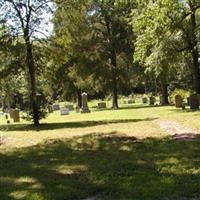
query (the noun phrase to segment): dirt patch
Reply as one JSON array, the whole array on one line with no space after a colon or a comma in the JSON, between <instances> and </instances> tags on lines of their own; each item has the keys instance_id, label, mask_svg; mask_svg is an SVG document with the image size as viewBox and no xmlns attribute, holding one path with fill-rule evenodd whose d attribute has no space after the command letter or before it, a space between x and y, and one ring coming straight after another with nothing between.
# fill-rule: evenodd
<instances>
[{"instance_id":1,"label":"dirt patch","mask_svg":"<svg viewBox=\"0 0 200 200\"><path fill-rule=\"evenodd\" d=\"M0 136L0 146L5 144L6 142L6 137Z\"/></svg>"},{"instance_id":2,"label":"dirt patch","mask_svg":"<svg viewBox=\"0 0 200 200\"><path fill-rule=\"evenodd\" d=\"M193 129L185 127L173 121L159 121L159 124L162 129L164 129L167 133L171 135L173 139L178 140L192 140L198 138L200 138L200 132L197 131Z\"/></svg>"}]
</instances>

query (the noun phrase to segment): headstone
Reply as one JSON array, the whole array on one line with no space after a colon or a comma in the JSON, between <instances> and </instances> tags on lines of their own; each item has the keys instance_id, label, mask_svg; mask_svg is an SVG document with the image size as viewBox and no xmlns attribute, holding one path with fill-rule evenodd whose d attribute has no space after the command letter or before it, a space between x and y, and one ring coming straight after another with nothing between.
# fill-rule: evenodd
<instances>
[{"instance_id":1,"label":"headstone","mask_svg":"<svg viewBox=\"0 0 200 200\"><path fill-rule=\"evenodd\" d=\"M199 98L197 94L193 94L191 95L190 96L190 101L189 99L190 103L190 107L192 110L196 110L199 109Z\"/></svg>"},{"instance_id":2,"label":"headstone","mask_svg":"<svg viewBox=\"0 0 200 200\"><path fill-rule=\"evenodd\" d=\"M185 110L186 108L186 104L184 102L182 105L182 109Z\"/></svg>"},{"instance_id":3,"label":"headstone","mask_svg":"<svg viewBox=\"0 0 200 200\"><path fill-rule=\"evenodd\" d=\"M164 95L160 95L160 105L165 105L165 100L163 96Z\"/></svg>"},{"instance_id":4,"label":"headstone","mask_svg":"<svg viewBox=\"0 0 200 200\"><path fill-rule=\"evenodd\" d=\"M125 100L122 101L124 102L122 103L127 104L127 101Z\"/></svg>"},{"instance_id":5,"label":"headstone","mask_svg":"<svg viewBox=\"0 0 200 200\"><path fill-rule=\"evenodd\" d=\"M19 111L20 110L14 109L13 114L13 121L16 122L20 122L20 118Z\"/></svg>"},{"instance_id":6,"label":"headstone","mask_svg":"<svg viewBox=\"0 0 200 200\"><path fill-rule=\"evenodd\" d=\"M74 106L72 105L65 105L65 108L68 108L70 112L71 111L74 110Z\"/></svg>"},{"instance_id":7,"label":"headstone","mask_svg":"<svg viewBox=\"0 0 200 200\"><path fill-rule=\"evenodd\" d=\"M65 108L61 108L60 111L61 116L65 115L69 115L69 109L64 107Z\"/></svg>"},{"instance_id":8,"label":"headstone","mask_svg":"<svg viewBox=\"0 0 200 200\"><path fill-rule=\"evenodd\" d=\"M183 99L182 99L181 95L176 95L175 98L175 104L176 108L182 108L183 103Z\"/></svg>"},{"instance_id":9,"label":"headstone","mask_svg":"<svg viewBox=\"0 0 200 200\"><path fill-rule=\"evenodd\" d=\"M80 107L77 105L75 108L76 112L79 113L80 111Z\"/></svg>"},{"instance_id":10,"label":"headstone","mask_svg":"<svg viewBox=\"0 0 200 200\"><path fill-rule=\"evenodd\" d=\"M99 102L98 104L98 108L101 109L106 108L106 103L104 102Z\"/></svg>"},{"instance_id":11,"label":"headstone","mask_svg":"<svg viewBox=\"0 0 200 200\"><path fill-rule=\"evenodd\" d=\"M53 111L60 110L60 108L59 104L54 104L52 105Z\"/></svg>"},{"instance_id":12,"label":"headstone","mask_svg":"<svg viewBox=\"0 0 200 200\"><path fill-rule=\"evenodd\" d=\"M128 104L133 104L133 100L129 99L127 101Z\"/></svg>"},{"instance_id":13,"label":"headstone","mask_svg":"<svg viewBox=\"0 0 200 200\"><path fill-rule=\"evenodd\" d=\"M159 96L160 104L161 105L163 105L163 96L161 95Z\"/></svg>"},{"instance_id":14,"label":"headstone","mask_svg":"<svg viewBox=\"0 0 200 200\"><path fill-rule=\"evenodd\" d=\"M145 97L142 98L142 103L144 104L148 103L148 99Z\"/></svg>"},{"instance_id":15,"label":"headstone","mask_svg":"<svg viewBox=\"0 0 200 200\"><path fill-rule=\"evenodd\" d=\"M82 104L81 113L89 113L90 111L88 107L87 94L88 93L82 93Z\"/></svg>"},{"instance_id":16,"label":"headstone","mask_svg":"<svg viewBox=\"0 0 200 200\"><path fill-rule=\"evenodd\" d=\"M190 106L190 97L187 97L187 105Z\"/></svg>"},{"instance_id":17,"label":"headstone","mask_svg":"<svg viewBox=\"0 0 200 200\"><path fill-rule=\"evenodd\" d=\"M156 101L155 97L151 96L150 98L149 96L149 103L150 105L154 105Z\"/></svg>"},{"instance_id":18,"label":"headstone","mask_svg":"<svg viewBox=\"0 0 200 200\"><path fill-rule=\"evenodd\" d=\"M53 110L52 105L49 105L48 107L48 111L49 113L53 113Z\"/></svg>"}]
</instances>

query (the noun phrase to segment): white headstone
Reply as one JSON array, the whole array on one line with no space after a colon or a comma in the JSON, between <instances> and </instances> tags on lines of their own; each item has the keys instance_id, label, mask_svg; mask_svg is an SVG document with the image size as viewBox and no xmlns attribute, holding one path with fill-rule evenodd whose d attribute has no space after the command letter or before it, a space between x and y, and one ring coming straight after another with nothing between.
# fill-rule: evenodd
<instances>
[{"instance_id":1,"label":"white headstone","mask_svg":"<svg viewBox=\"0 0 200 200\"><path fill-rule=\"evenodd\" d=\"M60 108L59 104L54 104L52 105L53 111L60 110Z\"/></svg>"},{"instance_id":2,"label":"white headstone","mask_svg":"<svg viewBox=\"0 0 200 200\"><path fill-rule=\"evenodd\" d=\"M60 110L60 114L63 116L64 115L69 115L69 109L67 108L61 108Z\"/></svg>"}]
</instances>

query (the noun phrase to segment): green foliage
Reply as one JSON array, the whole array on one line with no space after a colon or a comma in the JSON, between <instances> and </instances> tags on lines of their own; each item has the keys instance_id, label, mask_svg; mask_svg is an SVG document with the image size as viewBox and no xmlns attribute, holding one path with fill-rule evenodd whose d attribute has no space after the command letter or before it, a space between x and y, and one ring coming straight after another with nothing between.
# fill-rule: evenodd
<instances>
[{"instance_id":1,"label":"green foliage","mask_svg":"<svg viewBox=\"0 0 200 200\"><path fill-rule=\"evenodd\" d=\"M29 79L28 70L26 66L26 58L25 43L23 39L25 31L24 27L20 27L20 19L14 8L9 9L8 5L13 2L17 7L21 13L23 20L27 18L26 12L30 12L34 16L27 20L32 20L28 25L26 19L25 22L33 33L30 34L36 78L37 92L45 96L45 103L52 103L56 100L64 101L69 100L74 100L78 94L85 91L92 95L103 93L103 96L114 96L114 90L116 86L117 93L128 96L134 90L138 88L147 93L155 91L156 94L163 84L171 90L178 88L192 88L193 75L198 73L191 70L194 63L192 52L199 49L199 42L200 34L199 27L200 19L199 2L195 1L163 0L157 0L153 1L147 0L142 1L116 0L81 0L55 1L49 4L48 0L34 1L29 5L30 1L24 1L23 5L16 0L0 1L2 13L0 24L0 76L5 83L5 76L12 80L12 95L18 92L27 98L29 89L25 85L24 81ZM45 39L41 36L38 38L36 32L40 31L41 26L45 20L43 16L37 18L43 11L49 15L51 8L54 9L53 18L54 29L49 38ZM191 19L193 7L196 19L196 28L192 28ZM23 86L18 84L14 79L16 75L23 79ZM35 9L40 3L44 3L37 12L32 13L31 9ZM43 5L48 4L47 8ZM194 42L196 37L197 43Z\"/></svg>"},{"instance_id":2,"label":"green foliage","mask_svg":"<svg viewBox=\"0 0 200 200\"><path fill-rule=\"evenodd\" d=\"M169 97L170 99L170 103L173 103L174 105L175 101L175 97L176 95L180 95L185 102L187 102L187 98L188 98L191 92L191 91L186 90L182 89L174 89L176 90L172 91Z\"/></svg>"},{"instance_id":3,"label":"green foliage","mask_svg":"<svg viewBox=\"0 0 200 200\"><path fill-rule=\"evenodd\" d=\"M68 79L62 82L66 85L70 82L74 87L74 91L78 90L87 91L91 94L98 92L102 92L107 93L112 91L113 83L112 84L113 70L115 70L116 78L118 83L117 87L122 84L127 87L131 87L131 83L130 79L133 77L132 62L132 41L133 35L130 26L128 25L127 18L130 13L132 6L125 4L117 4L116 1L90 1L84 0L81 5L79 1L71 1L71 8L65 2L57 4L57 9L54 16L55 34L53 38L54 44L52 47L53 51L55 50L53 57L52 67L56 66L57 70L62 69ZM114 68L110 61L112 52L115 52L117 64Z\"/></svg>"},{"instance_id":4,"label":"green foliage","mask_svg":"<svg viewBox=\"0 0 200 200\"><path fill-rule=\"evenodd\" d=\"M190 70L193 74L194 79L200 76L197 69L194 73L194 68L200 68L194 64L199 62L194 60L193 50L195 43L195 38L197 37L199 30L194 31L198 26L199 22L198 18L195 22L197 26L192 29L191 18L191 13L194 12L194 15L199 16L197 10L199 7L199 3L195 1L162 0L150 1L146 0L144 1L137 1L137 8L132 11L131 24L137 36L135 43L135 48L134 59L144 66L146 73L149 73L159 79L160 82L168 84L172 81L177 79L177 74L181 79L180 81L185 81L183 77ZM186 78L191 80L191 76L189 74ZM184 75L181 77L180 74Z\"/></svg>"},{"instance_id":5,"label":"green foliage","mask_svg":"<svg viewBox=\"0 0 200 200\"><path fill-rule=\"evenodd\" d=\"M159 79L163 83L169 83L171 76L173 76L178 62L180 58L174 50L174 46L177 42L178 38L173 36L172 35L170 27L171 20L168 17L168 15L175 6L176 4L171 1L155 1L153 4L151 1L147 1L145 7L143 2L139 3L137 10L133 10L132 25L133 29L137 35L135 46L135 50L134 57L136 61L137 61L146 68L146 73L154 74L155 77ZM173 50L173 54L171 53Z\"/></svg>"},{"instance_id":6,"label":"green foliage","mask_svg":"<svg viewBox=\"0 0 200 200\"><path fill-rule=\"evenodd\" d=\"M25 110L24 109L22 119L29 121L32 121L33 119L33 114L31 110L29 109ZM39 109L39 120L44 119L48 116L47 107L45 106L41 106Z\"/></svg>"}]
</instances>

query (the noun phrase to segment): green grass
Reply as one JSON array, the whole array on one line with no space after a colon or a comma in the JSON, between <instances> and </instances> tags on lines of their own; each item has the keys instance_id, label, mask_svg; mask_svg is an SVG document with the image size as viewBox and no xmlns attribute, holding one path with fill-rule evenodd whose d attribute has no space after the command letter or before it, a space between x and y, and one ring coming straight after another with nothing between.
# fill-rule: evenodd
<instances>
[{"instance_id":1,"label":"green grass","mask_svg":"<svg viewBox=\"0 0 200 200\"><path fill-rule=\"evenodd\" d=\"M155 107L143 106L138 104L114 111L110 110L106 110L98 111L94 109L90 114L82 114L73 112L68 116L60 116L59 111L47 117L40 127L36 128L25 122L2 126L3 131L1 134L6 141L0 148L0 200L15 200L19 199L30 200L80 200L97 194L101 194L101 199L106 200L159 200L200 199L200 139L184 141L176 141L171 139L164 130L160 129L158 122L165 120L175 121L185 126L200 130L200 111L192 112L188 110L182 111L171 106L163 107Z\"/></svg>"},{"instance_id":2,"label":"green grass","mask_svg":"<svg viewBox=\"0 0 200 200\"><path fill-rule=\"evenodd\" d=\"M119 137L115 135L103 137L99 135L87 135L89 136L74 138L76 139L51 141L29 148L18 149L14 151L0 156L1 162L0 171L1 183L0 192L2 200L6 199L61 199L82 199L86 197L101 193L104 200L129 199L174 199L195 198L199 199L200 183L200 174L199 163L200 165L199 151L200 141L180 142L171 141L168 139L152 139L136 140L132 137Z\"/></svg>"}]
</instances>

